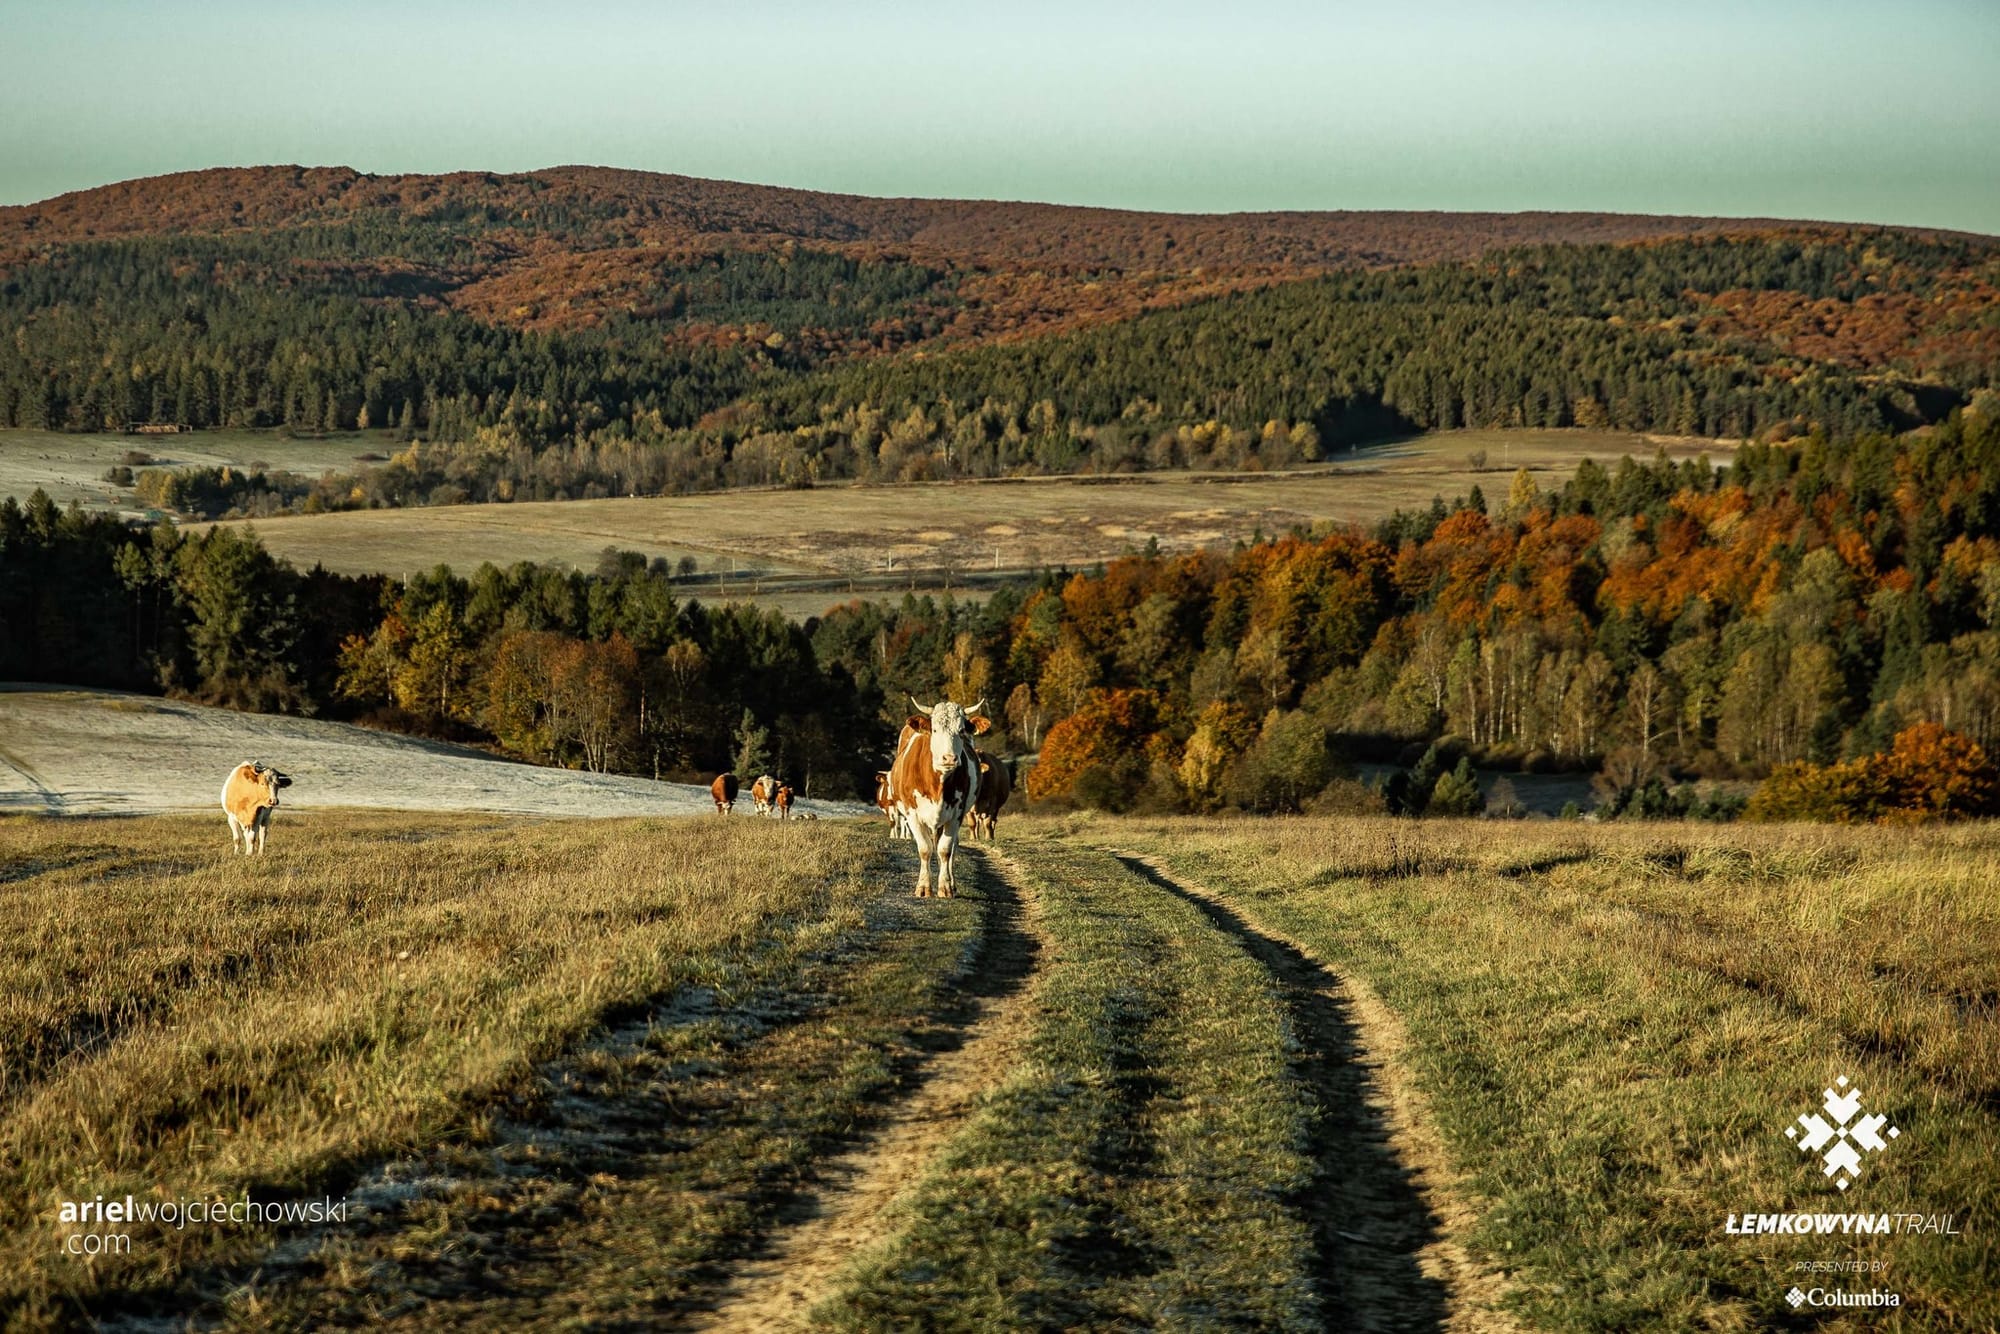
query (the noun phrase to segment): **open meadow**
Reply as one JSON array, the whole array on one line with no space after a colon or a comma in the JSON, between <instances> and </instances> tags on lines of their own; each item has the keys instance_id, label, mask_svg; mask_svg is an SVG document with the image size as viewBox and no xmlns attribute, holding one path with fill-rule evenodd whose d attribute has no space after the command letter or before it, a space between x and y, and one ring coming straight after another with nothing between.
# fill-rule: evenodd
<instances>
[{"instance_id":1,"label":"open meadow","mask_svg":"<svg viewBox=\"0 0 2000 1334\"><path fill-rule=\"evenodd\" d=\"M1814 1329L1989 1329L2000 1316L2000 1011L2000 835L1983 825L1884 839L1874 830L1433 821L1014 819L970 858L958 900L911 900L911 854L874 823L687 819L578 822L360 812L319 814L310 840L276 838L262 861L228 859L213 816L0 820L0 1068L0 1306L20 1329L189 1317L252 1329L363 1323L494 1328L555 1321L721 1328L1747 1329L1792 1327L1791 1284L1896 1291L1900 1308L1817 1313ZM1783 1132L1842 1078L1899 1131L1840 1192ZM65 1200L343 1203L333 1219L191 1224L60 1218ZM1890 1235L1731 1235L1730 1216L1838 1212L1951 1220Z\"/></svg>"},{"instance_id":2,"label":"open meadow","mask_svg":"<svg viewBox=\"0 0 2000 1334\"><path fill-rule=\"evenodd\" d=\"M314 478L328 471L348 471L367 466L364 458L379 459L399 447L388 432L338 432L317 436L296 436L276 430L216 429L168 435L50 431L20 428L0 430L0 495L24 500L38 487L64 508L74 502L88 509L129 510L135 504L131 487L107 483L104 473L117 466L166 469L228 467L243 471L287 471Z\"/></svg>"},{"instance_id":3,"label":"open meadow","mask_svg":"<svg viewBox=\"0 0 2000 1334\"><path fill-rule=\"evenodd\" d=\"M46 688L0 683L0 811L71 815L136 814L191 809L214 810L222 777L246 758L278 761L294 782L275 821L282 838L295 819L314 819L327 808L354 807L592 817L703 814L713 810L706 787L513 762L472 748L315 719L250 713L124 692ZM830 811L843 808L815 802L800 807Z\"/></svg>"},{"instance_id":4,"label":"open meadow","mask_svg":"<svg viewBox=\"0 0 2000 1334\"><path fill-rule=\"evenodd\" d=\"M467 573L483 562L556 561L589 570L607 546L677 562L692 555L699 569L689 591L706 599L753 598L809 615L857 594L934 591L985 573L1083 566L1146 548L1151 540L1167 553L1230 544L1318 523L1363 523L1482 488L1491 503L1504 503L1515 469L1526 468L1542 488L1559 487L1586 457L1609 465L1622 456L1729 457L1729 444L1579 431L1455 431L1341 453L1324 465L1276 474L1175 472L872 486L836 484L805 490L740 490L679 497L602 499L342 512L259 521L255 529L270 550L304 568L317 563L340 573L405 575L445 564Z\"/></svg>"}]
</instances>

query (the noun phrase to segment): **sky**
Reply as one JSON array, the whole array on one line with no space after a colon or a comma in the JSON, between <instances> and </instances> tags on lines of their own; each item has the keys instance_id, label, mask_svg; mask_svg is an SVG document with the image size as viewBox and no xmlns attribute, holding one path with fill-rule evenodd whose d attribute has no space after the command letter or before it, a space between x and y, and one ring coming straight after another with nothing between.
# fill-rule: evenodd
<instances>
[{"instance_id":1,"label":"sky","mask_svg":"<svg viewBox=\"0 0 2000 1334\"><path fill-rule=\"evenodd\" d=\"M366 172L515 171L582 162L864 194L1016 199L1182 211L1351 208L1601 211L1826 219L2000 231L2000 0L1715 0L1307 3L878 3L619 3L588 5L351 1L337 6L237 0L204 3L0 0L7 77L0 81L0 203L25 203L115 180L218 165L347 165Z\"/></svg>"}]
</instances>

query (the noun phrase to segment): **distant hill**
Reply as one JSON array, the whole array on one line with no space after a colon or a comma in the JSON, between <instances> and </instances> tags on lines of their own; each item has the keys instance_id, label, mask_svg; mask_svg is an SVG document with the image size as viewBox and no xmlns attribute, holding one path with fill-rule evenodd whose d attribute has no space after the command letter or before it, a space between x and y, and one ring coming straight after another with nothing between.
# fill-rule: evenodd
<instances>
[{"instance_id":1,"label":"distant hill","mask_svg":"<svg viewBox=\"0 0 2000 1334\"><path fill-rule=\"evenodd\" d=\"M998 202L867 198L599 168L567 167L516 175L370 176L339 168L266 167L195 172L123 183L0 212L0 426L98 432L144 425L386 431L397 458L354 478L247 477L237 472L140 479L143 504L201 514L646 493L848 477L889 480L1186 466L1282 467L1343 443L1433 427L1597 428L1733 437L1848 436L1925 426L2000 383L2000 241L1932 230L1744 219L1541 213L1344 212L1183 215Z\"/></svg>"},{"instance_id":2,"label":"distant hill","mask_svg":"<svg viewBox=\"0 0 2000 1334\"><path fill-rule=\"evenodd\" d=\"M0 247L162 233L300 226L378 216L458 221L483 210L488 225L563 238L585 249L612 244L683 246L745 239L907 247L934 258L1128 270L1183 271L1197 266L1327 268L1471 258L1491 248L1534 244L1611 242L1798 226L1781 220L1543 212L1509 213L1357 211L1173 214L1029 203L854 196L610 168L569 166L521 174L370 175L343 168L270 167L212 169L128 181L0 210Z\"/></svg>"},{"instance_id":3,"label":"distant hill","mask_svg":"<svg viewBox=\"0 0 2000 1334\"><path fill-rule=\"evenodd\" d=\"M448 305L498 323L541 328L585 328L638 302L656 260L799 244L864 260L903 259L973 275L955 332L967 338L1054 328L1282 279L1334 270L1470 259L1493 249L1546 244L1593 244L1829 226L1775 220L1576 213L1474 213L1362 211L1169 214L1016 202L873 198L598 167L562 167L522 174L369 175L346 168L216 168L123 182L0 211L0 263L16 262L46 246L107 239L342 227L354 238L348 260L410 260L396 241L411 228L445 231L468 242L447 261L419 264L424 290Z\"/></svg>"}]
</instances>

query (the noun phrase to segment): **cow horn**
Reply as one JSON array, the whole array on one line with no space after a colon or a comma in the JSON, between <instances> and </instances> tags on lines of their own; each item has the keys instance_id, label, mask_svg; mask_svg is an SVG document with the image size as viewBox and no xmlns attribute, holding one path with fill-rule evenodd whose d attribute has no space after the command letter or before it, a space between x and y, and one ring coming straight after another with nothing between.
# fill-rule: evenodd
<instances>
[{"instance_id":1,"label":"cow horn","mask_svg":"<svg viewBox=\"0 0 2000 1334\"><path fill-rule=\"evenodd\" d=\"M934 706L927 706L920 703L912 693L909 697L913 706L921 712L928 714L932 712Z\"/></svg>"},{"instance_id":2,"label":"cow horn","mask_svg":"<svg viewBox=\"0 0 2000 1334\"><path fill-rule=\"evenodd\" d=\"M967 714L977 714L982 712L986 702L983 696L978 702L966 709Z\"/></svg>"}]
</instances>

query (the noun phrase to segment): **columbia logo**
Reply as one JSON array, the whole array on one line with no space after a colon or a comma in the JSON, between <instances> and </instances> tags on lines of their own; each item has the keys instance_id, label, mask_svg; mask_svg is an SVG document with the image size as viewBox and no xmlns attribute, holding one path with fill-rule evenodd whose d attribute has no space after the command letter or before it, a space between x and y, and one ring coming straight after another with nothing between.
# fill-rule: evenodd
<instances>
[{"instance_id":1,"label":"columbia logo","mask_svg":"<svg viewBox=\"0 0 2000 1334\"><path fill-rule=\"evenodd\" d=\"M1838 1189L1845 1191L1859 1174L1863 1163L1862 1152L1879 1153L1888 1147L1887 1140L1899 1137L1899 1128L1886 1125L1886 1117L1879 1114L1860 1116L1861 1096L1844 1075L1836 1080L1837 1087L1823 1090L1823 1115L1819 1112L1803 1114L1785 1133L1801 1151L1820 1154L1824 1175L1834 1178Z\"/></svg>"},{"instance_id":2,"label":"columbia logo","mask_svg":"<svg viewBox=\"0 0 2000 1334\"><path fill-rule=\"evenodd\" d=\"M1785 1298L1794 1309L1803 1305L1807 1299L1807 1295L1798 1286L1794 1286L1785 1294Z\"/></svg>"}]
</instances>

